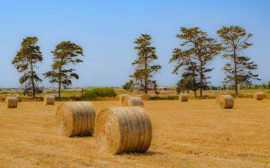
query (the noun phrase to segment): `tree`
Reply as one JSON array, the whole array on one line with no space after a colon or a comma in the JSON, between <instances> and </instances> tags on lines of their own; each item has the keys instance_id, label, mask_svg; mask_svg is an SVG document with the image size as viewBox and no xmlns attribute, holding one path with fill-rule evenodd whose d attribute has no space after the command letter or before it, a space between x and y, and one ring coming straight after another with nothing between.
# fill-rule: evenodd
<instances>
[{"instance_id":1,"label":"tree","mask_svg":"<svg viewBox=\"0 0 270 168\"><path fill-rule=\"evenodd\" d=\"M152 44L152 39L150 35L144 34L140 34L142 35L133 42L138 45L133 48L138 51L137 56L138 54L138 58L132 64L134 67L136 64L136 70L134 74L130 76L134 78L136 82L138 81L141 83L134 83L143 87L143 90L146 95L148 91L149 90L153 89L152 85L155 85L154 90L157 86L156 81L152 80L154 74L158 72L161 68L161 66L159 65L151 65L152 61L158 59L157 54L156 56L156 51L155 47L151 47L150 45Z\"/></svg>"},{"instance_id":2,"label":"tree","mask_svg":"<svg viewBox=\"0 0 270 168\"><path fill-rule=\"evenodd\" d=\"M183 60L192 60L189 62L194 62L198 63L199 88L200 90L200 97L202 97L202 90L206 90L208 83L206 80L212 77L206 76L206 72L210 72L214 69L212 68L208 68L206 67L207 63L211 62L214 58L216 56L223 50L223 49L220 43L219 45L216 40L213 38L209 38L206 32L199 30L199 27L196 27L188 29L184 27L181 27L180 30L183 34L177 34L176 37L181 39L182 40L186 40L180 45L183 46L190 46L190 48L184 51L180 50L182 49L175 48L173 52L173 57L171 58L169 63L170 63L177 60L178 64L175 68L173 72L174 73L178 71L180 67L187 65L184 61L182 63L183 57L187 57Z\"/></svg>"},{"instance_id":3,"label":"tree","mask_svg":"<svg viewBox=\"0 0 270 168\"><path fill-rule=\"evenodd\" d=\"M250 70L256 70L258 65L251 61L250 62L250 58L243 55L243 51L253 45L252 43L248 43L247 40L251 38L254 35L250 33L248 35L246 31L246 30L241 27L235 26L232 26L228 27L224 27L217 31L218 36L222 38L222 43L224 44L225 48L225 53L222 58L225 58L230 60L230 62L225 64L225 66L222 70L225 72L226 76L224 79L223 83L231 83L235 85L234 90L235 88L236 95L238 95L238 85L242 84L249 85L251 84L251 79L260 80L257 74L253 74Z\"/></svg>"},{"instance_id":4,"label":"tree","mask_svg":"<svg viewBox=\"0 0 270 168\"><path fill-rule=\"evenodd\" d=\"M69 69L64 69L64 66L71 64L76 65L74 64L84 62L80 59L74 59L79 55L85 56L83 54L83 49L79 46L69 41L63 41L57 45L54 51L50 52L53 53L54 57L53 56L54 62L51 66L53 71L49 71L43 74L45 78L50 78L49 82L52 83L58 83L58 95L60 99L61 89L62 85L65 89L72 84L71 78L79 79L79 75L73 72L76 70L71 68Z\"/></svg>"},{"instance_id":5,"label":"tree","mask_svg":"<svg viewBox=\"0 0 270 168\"><path fill-rule=\"evenodd\" d=\"M24 73L24 75L20 77L19 81L21 85L22 84L25 84L28 91L32 89L32 94L33 98L35 98L37 87L38 82L42 82L42 79L39 78L35 70L33 69L38 68L36 64L39 62L43 63L42 62L43 58L41 51L40 53L40 47L36 44L39 38L35 37L28 37L24 39L23 40L21 44L21 48L17 53L12 62L12 63L18 71L20 73Z\"/></svg>"},{"instance_id":6,"label":"tree","mask_svg":"<svg viewBox=\"0 0 270 168\"><path fill-rule=\"evenodd\" d=\"M123 89L127 91L133 91L133 87L134 83L133 80L130 80L130 81L123 85Z\"/></svg>"}]
</instances>

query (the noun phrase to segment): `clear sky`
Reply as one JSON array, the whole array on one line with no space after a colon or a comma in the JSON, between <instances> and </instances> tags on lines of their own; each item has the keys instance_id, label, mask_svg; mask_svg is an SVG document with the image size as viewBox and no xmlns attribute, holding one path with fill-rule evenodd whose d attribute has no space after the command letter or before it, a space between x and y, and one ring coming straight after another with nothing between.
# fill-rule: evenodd
<instances>
[{"instance_id":1,"label":"clear sky","mask_svg":"<svg viewBox=\"0 0 270 168\"><path fill-rule=\"evenodd\" d=\"M41 78L44 78L41 74L50 70L53 56L51 52L57 44L63 41L70 41L79 45L84 49L84 57L80 56L84 62L70 67L75 68L80 77L79 81L74 79L72 87L89 86L95 86L94 77L96 74L96 86L104 87L107 86L120 86L129 81L129 75L133 74L135 67L130 65L137 57L133 42L142 34L150 34L154 41L152 46L156 47L156 53L159 59L153 63L162 65L161 73L155 76L158 85L172 86L180 79L180 75L171 74L175 64L168 64L169 60L172 56L172 52L174 48L178 47L181 42L175 35L180 33L180 27L188 27L186 28L198 27L207 32L210 37L218 38L216 31L224 26L230 26L232 25L244 27L248 33L254 34L250 41L255 44L244 52L259 66L256 72L262 80L254 83L260 84L264 80L267 84L270 79L269 71L270 53L270 9L270 0L264 0L254 1L246 0L228 0L224 1L212 0L190 0L186 1L178 0L138 0L134 1L114 0L101 1L95 0L45 0L41 1L33 0L0 0L0 74L1 78L0 87L19 87L19 77L23 75L18 73L11 62L21 47L22 40L28 36L36 36L39 40L37 44L41 47L41 51L43 54L44 60L37 71ZM221 69L227 61L219 56L207 66L215 69L210 73L212 85L220 85L225 75ZM46 78L40 85L51 86Z\"/></svg>"}]
</instances>

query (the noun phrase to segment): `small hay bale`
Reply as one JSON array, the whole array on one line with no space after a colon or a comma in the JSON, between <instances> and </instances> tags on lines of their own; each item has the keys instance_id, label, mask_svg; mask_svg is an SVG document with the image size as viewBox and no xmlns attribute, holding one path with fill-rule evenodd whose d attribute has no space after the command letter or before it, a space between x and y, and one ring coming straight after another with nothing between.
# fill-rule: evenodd
<instances>
[{"instance_id":1,"label":"small hay bale","mask_svg":"<svg viewBox=\"0 0 270 168\"><path fill-rule=\"evenodd\" d=\"M54 105L55 97L50 95L46 95L44 98L44 105Z\"/></svg>"},{"instance_id":2,"label":"small hay bale","mask_svg":"<svg viewBox=\"0 0 270 168\"><path fill-rule=\"evenodd\" d=\"M120 101L122 105L124 98L130 96L127 94L124 94L120 95Z\"/></svg>"},{"instance_id":3,"label":"small hay bale","mask_svg":"<svg viewBox=\"0 0 270 168\"><path fill-rule=\"evenodd\" d=\"M20 95L16 95L18 102L21 102L22 100L21 96Z\"/></svg>"},{"instance_id":4,"label":"small hay bale","mask_svg":"<svg viewBox=\"0 0 270 168\"><path fill-rule=\"evenodd\" d=\"M146 111L141 107L113 107L109 108L106 108L100 111L98 114L95 127L95 135L97 138L97 142L101 152L105 152L113 154L126 153L134 152L141 153L146 152L149 148L151 143L152 137L152 126L151 121Z\"/></svg>"},{"instance_id":5,"label":"small hay bale","mask_svg":"<svg viewBox=\"0 0 270 168\"><path fill-rule=\"evenodd\" d=\"M56 124L57 130L60 135L72 137L70 136L79 136L92 135L94 131L94 127L96 115L95 109L94 108L90 102L73 102L69 103L65 103L58 106L56 113Z\"/></svg>"},{"instance_id":6,"label":"small hay bale","mask_svg":"<svg viewBox=\"0 0 270 168\"><path fill-rule=\"evenodd\" d=\"M224 109L228 108L232 108L234 105L234 101L232 96L230 95L221 95L216 98L216 103L218 107L219 108Z\"/></svg>"},{"instance_id":7,"label":"small hay bale","mask_svg":"<svg viewBox=\"0 0 270 168\"><path fill-rule=\"evenodd\" d=\"M7 96L5 99L5 104L6 108L17 108L17 98L15 97L11 97Z\"/></svg>"},{"instance_id":8,"label":"small hay bale","mask_svg":"<svg viewBox=\"0 0 270 168\"><path fill-rule=\"evenodd\" d=\"M138 97L125 97L122 104L124 106L142 106L143 108L144 104L142 98Z\"/></svg>"},{"instance_id":9,"label":"small hay bale","mask_svg":"<svg viewBox=\"0 0 270 168\"><path fill-rule=\"evenodd\" d=\"M254 99L257 100L263 100L264 93L262 92L256 92L258 93L254 93Z\"/></svg>"},{"instance_id":10,"label":"small hay bale","mask_svg":"<svg viewBox=\"0 0 270 168\"><path fill-rule=\"evenodd\" d=\"M188 100L188 94L180 94L179 97L179 101L182 102L187 102Z\"/></svg>"},{"instance_id":11,"label":"small hay bale","mask_svg":"<svg viewBox=\"0 0 270 168\"><path fill-rule=\"evenodd\" d=\"M51 94L52 97L53 95L56 99L57 95L58 94Z\"/></svg>"},{"instance_id":12,"label":"small hay bale","mask_svg":"<svg viewBox=\"0 0 270 168\"><path fill-rule=\"evenodd\" d=\"M149 99L150 101L151 96L149 94L145 94L142 96L142 100L148 101Z\"/></svg>"}]
</instances>

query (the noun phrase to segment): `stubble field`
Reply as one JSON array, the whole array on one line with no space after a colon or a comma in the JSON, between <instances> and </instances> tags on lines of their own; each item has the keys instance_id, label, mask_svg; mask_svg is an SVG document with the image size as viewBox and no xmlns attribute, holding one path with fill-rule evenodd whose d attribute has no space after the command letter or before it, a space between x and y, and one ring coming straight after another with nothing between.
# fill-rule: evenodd
<instances>
[{"instance_id":1,"label":"stubble field","mask_svg":"<svg viewBox=\"0 0 270 168\"><path fill-rule=\"evenodd\" d=\"M152 143L148 152L141 154L130 153L132 154L113 155L99 152L95 137L74 137L72 138L59 136L56 132L55 125L55 114L57 106L65 102L56 102L54 106L44 106L42 102L23 102L19 104L17 109L5 109L4 102L0 102L0 167L270 167L270 99L265 99L261 101L256 101L252 99L241 99L237 98L233 109L220 110L216 108L215 100L191 100L182 104L178 101L145 101L145 108L151 118L153 129L153 136ZM120 101L92 101L97 113L102 109L106 107L116 107L121 106Z\"/></svg>"}]
</instances>

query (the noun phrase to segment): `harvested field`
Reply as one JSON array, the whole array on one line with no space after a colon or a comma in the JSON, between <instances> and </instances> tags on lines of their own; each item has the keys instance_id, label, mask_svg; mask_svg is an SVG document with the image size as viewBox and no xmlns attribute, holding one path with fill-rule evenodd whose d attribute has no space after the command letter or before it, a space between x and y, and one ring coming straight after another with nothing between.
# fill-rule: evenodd
<instances>
[{"instance_id":1,"label":"harvested field","mask_svg":"<svg viewBox=\"0 0 270 168\"><path fill-rule=\"evenodd\" d=\"M178 100L170 101L148 101L144 102L144 107L151 119L153 131L152 143L148 151L143 154L132 154L113 155L99 152L95 137L75 137L71 138L58 135L56 131L55 118L55 113L58 106L64 102L55 102L55 106L44 106L42 102L21 102L17 109L5 109L4 101L0 103L0 167L219 167L270 167L270 99L265 99L258 101L251 99L237 99L233 100L235 104L233 109L217 109L215 99L205 100L190 100L183 106ZM120 101L94 101L92 103L97 113L102 109L106 107L121 107Z\"/></svg>"}]
</instances>

